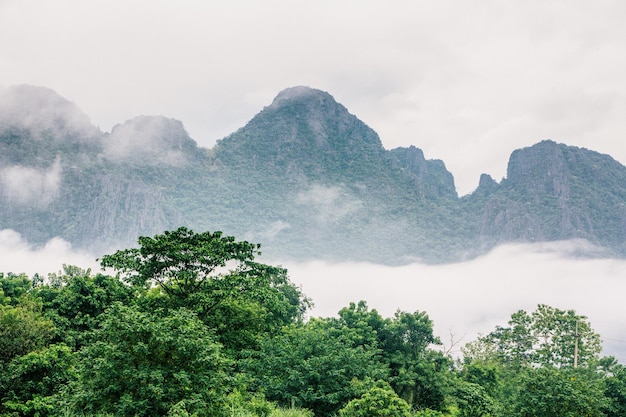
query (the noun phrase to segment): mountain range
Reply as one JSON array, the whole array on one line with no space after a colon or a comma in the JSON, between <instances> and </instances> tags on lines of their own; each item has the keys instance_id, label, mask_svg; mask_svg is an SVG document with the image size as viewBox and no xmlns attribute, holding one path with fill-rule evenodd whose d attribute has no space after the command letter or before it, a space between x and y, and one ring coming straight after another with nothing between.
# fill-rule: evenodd
<instances>
[{"instance_id":1,"label":"mountain range","mask_svg":"<svg viewBox=\"0 0 626 417\"><path fill-rule=\"evenodd\" d=\"M499 182L484 173L475 192L459 198L452 176L441 160L427 160L419 147L385 149L376 133L325 92L307 87L292 87L283 91L243 127L217 142L213 149L198 147L180 121L160 116L139 116L116 126L108 133L100 131L78 107L48 88L18 85L0 92L0 229L14 229L35 245L57 236L98 255L133 245L141 234L149 236L184 225L196 231L217 230L262 245L264 255L276 259L355 260L398 265L414 261L433 263L451 262L474 258L497 245L509 242L543 242L576 239L584 243L585 255L626 257L626 167L607 155L547 140L511 153L506 177Z\"/></svg>"}]
</instances>

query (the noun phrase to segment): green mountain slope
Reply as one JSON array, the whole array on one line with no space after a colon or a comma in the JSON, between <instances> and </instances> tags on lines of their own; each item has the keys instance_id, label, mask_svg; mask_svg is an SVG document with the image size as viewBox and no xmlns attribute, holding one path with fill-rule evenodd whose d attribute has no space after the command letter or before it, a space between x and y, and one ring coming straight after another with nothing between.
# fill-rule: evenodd
<instances>
[{"instance_id":1,"label":"green mountain slope","mask_svg":"<svg viewBox=\"0 0 626 417\"><path fill-rule=\"evenodd\" d=\"M608 156L548 141L512 153L507 178L499 184L484 174L475 193L458 199L453 178L442 161L425 159L421 150L415 147L385 150L377 134L327 93L306 87L287 88L243 127L217 143L213 149L198 148L179 121L159 116L140 116L115 127L110 133L100 132L77 107L48 89L21 86L0 91L0 229L11 228L23 234L30 242L41 244L58 235L76 246L100 253L133 244L139 235L151 235L183 225L199 231L215 230L263 244L264 254L274 258L357 260L397 264L411 261L448 262L475 256L500 243L514 241L542 241L583 238L618 256L626 256L626 168Z\"/></svg>"}]
</instances>

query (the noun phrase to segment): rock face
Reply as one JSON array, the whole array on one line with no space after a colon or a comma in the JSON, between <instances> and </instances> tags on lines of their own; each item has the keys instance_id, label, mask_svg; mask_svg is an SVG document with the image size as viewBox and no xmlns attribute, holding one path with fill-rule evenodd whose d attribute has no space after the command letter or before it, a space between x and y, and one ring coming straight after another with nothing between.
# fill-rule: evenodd
<instances>
[{"instance_id":1,"label":"rock face","mask_svg":"<svg viewBox=\"0 0 626 417\"><path fill-rule=\"evenodd\" d=\"M498 242L515 241L545 241L582 238L611 249L623 255L625 251L626 221L624 206L626 199L626 171L622 165L609 156L585 149L558 144L552 141L543 141L531 147L513 151L509 162L506 179L497 186L485 179L475 194L474 203L480 202L482 209L480 219L482 239Z\"/></svg>"},{"instance_id":2,"label":"rock face","mask_svg":"<svg viewBox=\"0 0 626 417\"><path fill-rule=\"evenodd\" d=\"M264 254L274 258L358 260L396 264L410 261L443 262L469 258L503 242L585 239L612 255L626 256L626 168L607 155L548 141L515 151L510 158L507 176L500 184L484 173L476 192L458 199L453 178L442 161L426 159L420 149L413 147L384 150L378 135L325 92L301 86L284 90L245 126L217 143L212 150L198 148L179 121L159 116L139 116L115 127L109 134L100 132L77 107L50 90L33 87L17 87L0 93L0 229L15 229L33 243L44 243L55 235L98 254L134 244L139 235L151 235L183 225L199 231L215 230L263 244Z\"/></svg>"},{"instance_id":3,"label":"rock face","mask_svg":"<svg viewBox=\"0 0 626 417\"><path fill-rule=\"evenodd\" d=\"M426 160L422 151L414 146L406 148L397 148L389 151L393 158L394 166L404 170L413 178L415 187L418 193L421 198L432 199L442 198L453 199L458 198L452 174L447 170L443 161L437 160Z\"/></svg>"},{"instance_id":4,"label":"rock face","mask_svg":"<svg viewBox=\"0 0 626 417\"><path fill-rule=\"evenodd\" d=\"M283 91L275 98L271 105L265 108L244 127L231 135L218 142L214 152L219 161L226 165L236 162L240 167L267 172L271 171L276 175L297 180L313 179L323 182L335 182L349 176L355 181L370 182L371 166L385 164L386 153L377 134L338 103L327 93L305 87L295 87Z\"/></svg>"}]
</instances>

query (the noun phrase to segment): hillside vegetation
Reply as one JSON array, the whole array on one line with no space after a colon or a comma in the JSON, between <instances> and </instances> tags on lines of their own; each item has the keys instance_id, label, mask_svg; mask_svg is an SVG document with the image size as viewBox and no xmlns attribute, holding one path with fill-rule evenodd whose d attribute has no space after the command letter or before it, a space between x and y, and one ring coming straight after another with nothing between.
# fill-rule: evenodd
<instances>
[{"instance_id":1,"label":"hillside vegetation","mask_svg":"<svg viewBox=\"0 0 626 417\"><path fill-rule=\"evenodd\" d=\"M441 160L428 160L416 146L386 150L376 133L325 92L305 87L286 88L245 126L219 141L212 149L199 148L180 122L160 116L140 116L114 127L110 133L100 132L77 107L52 91L38 87L20 86L7 89L0 98L0 229L14 229L35 245L57 236L99 255L117 247L133 245L139 235L151 235L183 225L198 230L220 230L250 240L267 242L266 255L272 259L301 259L353 260L392 264L420 261L434 264L473 258L502 243L586 239L595 249L591 256L626 256L626 168L609 156L547 140L512 153L506 178L499 183L484 174L476 191L459 199L455 190L454 179Z\"/></svg>"}]
</instances>

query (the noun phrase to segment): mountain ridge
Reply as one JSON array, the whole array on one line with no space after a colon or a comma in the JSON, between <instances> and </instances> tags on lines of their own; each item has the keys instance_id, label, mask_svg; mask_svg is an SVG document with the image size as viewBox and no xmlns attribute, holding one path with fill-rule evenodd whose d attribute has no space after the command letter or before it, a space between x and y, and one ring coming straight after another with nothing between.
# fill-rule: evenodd
<instances>
[{"instance_id":1,"label":"mountain ridge","mask_svg":"<svg viewBox=\"0 0 626 417\"><path fill-rule=\"evenodd\" d=\"M180 121L160 116L138 116L116 126L107 134L96 128L66 129L31 129L18 118L0 124L0 229L12 228L36 244L58 235L78 247L99 252L134 243L139 235L151 235L183 225L199 230L220 230L244 239L260 242L269 256L299 259L360 260L396 264L417 260L425 262L451 262L474 257L500 243L584 239L603 248L608 255L626 257L626 167L607 155L546 140L511 153L506 176L500 183L484 173L474 193L458 197L452 175L441 160L428 160L417 146L386 150L375 132L325 91L299 86L283 90L249 122L208 149L197 146ZM73 126L77 109L71 102L53 112L51 126ZM19 88L0 95L0 109L8 109L19 100ZM37 87L28 87L22 107L35 102ZM44 103L66 100L52 97L51 90L43 89ZM32 193L18 199L16 192L21 189Z\"/></svg>"}]
</instances>

